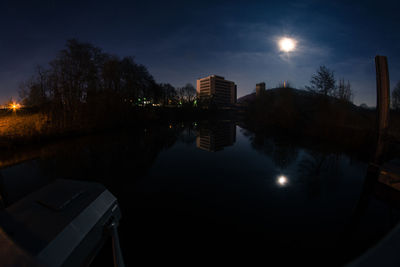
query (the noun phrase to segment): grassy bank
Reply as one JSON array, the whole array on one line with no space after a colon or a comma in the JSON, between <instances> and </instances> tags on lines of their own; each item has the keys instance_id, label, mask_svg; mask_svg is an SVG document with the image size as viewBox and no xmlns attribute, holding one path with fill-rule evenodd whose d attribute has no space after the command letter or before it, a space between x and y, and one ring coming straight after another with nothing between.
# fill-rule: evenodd
<instances>
[{"instance_id":1,"label":"grassy bank","mask_svg":"<svg viewBox=\"0 0 400 267\"><path fill-rule=\"evenodd\" d=\"M60 114L35 110L22 110L15 112L5 112L0 115L0 148L11 148L24 145L36 144L63 138L103 132L117 129L144 126L151 124L168 124L189 121L196 121L231 117L235 117L235 111L217 110L208 110L186 107L180 108L144 107L138 107L106 112L95 112L82 109L76 115L65 118Z\"/></svg>"},{"instance_id":2,"label":"grassy bank","mask_svg":"<svg viewBox=\"0 0 400 267\"><path fill-rule=\"evenodd\" d=\"M49 127L49 120L48 116L42 113L28 114L24 113L20 114L13 113L0 116L0 146L7 146L11 141L11 143L24 140L28 141L32 141L38 137L48 135L51 127Z\"/></svg>"}]
</instances>

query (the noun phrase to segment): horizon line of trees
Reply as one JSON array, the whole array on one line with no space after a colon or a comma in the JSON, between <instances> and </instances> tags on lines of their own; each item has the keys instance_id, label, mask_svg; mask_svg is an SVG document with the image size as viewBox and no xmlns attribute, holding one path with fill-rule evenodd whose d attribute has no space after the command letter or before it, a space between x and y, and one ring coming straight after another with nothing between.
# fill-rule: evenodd
<instances>
[{"instance_id":1,"label":"horizon line of trees","mask_svg":"<svg viewBox=\"0 0 400 267\"><path fill-rule=\"evenodd\" d=\"M328 68L324 65L321 65L317 70L315 74L313 74L310 80L310 86L305 86L304 89L310 92L322 95L327 96L333 97L343 101L352 103L354 98L354 93L351 87L351 83L348 79L346 83L345 78L339 79L338 84L333 71ZM276 88L294 88L292 83L289 81L285 81L283 82L279 82ZM399 107L400 105L400 98L399 100ZM399 93L399 99L400 97L400 91ZM252 91L255 92L255 89Z\"/></svg>"},{"instance_id":2,"label":"horizon line of trees","mask_svg":"<svg viewBox=\"0 0 400 267\"><path fill-rule=\"evenodd\" d=\"M333 71L328 68L324 65L321 65L317 70L315 74L313 74L310 80L310 86L305 86L305 89L311 92L319 94L336 98L343 101L353 103L354 93L351 87L350 81L345 82L344 78L339 80L338 85Z\"/></svg>"},{"instance_id":3,"label":"horizon line of trees","mask_svg":"<svg viewBox=\"0 0 400 267\"><path fill-rule=\"evenodd\" d=\"M80 42L74 38L66 41L66 47L57 54L56 58L49 62L48 68L41 66L37 67L33 76L21 84L19 94L22 103L27 106L50 106L55 107L67 114L76 113L82 105L110 108L120 105L139 105L147 102L165 105L167 104L192 103L196 97L196 91L191 83L177 88L167 83L157 83L144 65L136 63L133 57L129 56L121 58L107 53L89 43Z\"/></svg>"},{"instance_id":4,"label":"horizon line of trees","mask_svg":"<svg viewBox=\"0 0 400 267\"><path fill-rule=\"evenodd\" d=\"M66 41L66 47L57 54L56 58L49 62L48 68L41 66L37 67L33 76L21 84L19 94L23 105L28 106L51 106L60 110L66 114L76 113L81 105L88 105L103 106L108 108L120 105L141 105L145 103L155 103L161 105L178 105L193 104L196 99L196 91L193 85L189 83L181 87L175 87L168 83L157 83L144 65L136 63L133 57L128 56L123 58L103 52L100 48L96 47L89 43L80 42L74 38ZM305 86L306 90L323 95L333 97L348 102L353 102L354 94L350 82L341 79L337 82L333 71L322 64L310 80L310 86ZM393 109L400 110L400 80L392 91L391 105ZM290 82L286 82L285 87L291 87ZM283 87L283 83L277 86Z\"/></svg>"},{"instance_id":5,"label":"horizon line of trees","mask_svg":"<svg viewBox=\"0 0 400 267\"><path fill-rule=\"evenodd\" d=\"M331 96L336 98L342 100L353 103L354 93L352 89L349 81L346 83L344 79L340 79L338 85L336 85L336 80L334 76L334 72L326 67L327 66L322 65L317 69L317 73L313 75L310 81L311 86L306 86L306 89L309 91L321 94L327 96ZM391 98L390 100L391 108L397 111L400 111L400 82L399 80L391 92ZM361 103L359 107L368 108L368 107L365 103Z\"/></svg>"}]
</instances>

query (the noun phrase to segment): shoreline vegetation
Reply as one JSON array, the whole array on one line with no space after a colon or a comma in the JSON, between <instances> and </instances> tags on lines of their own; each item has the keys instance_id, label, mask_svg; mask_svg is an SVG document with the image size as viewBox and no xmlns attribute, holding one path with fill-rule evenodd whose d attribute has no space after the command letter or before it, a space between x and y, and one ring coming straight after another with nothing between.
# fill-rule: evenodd
<instances>
[{"instance_id":1,"label":"shoreline vegetation","mask_svg":"<svg viewBox=\"0 0 400 267\"><path fill-rule=\"evenodd\" d=\"M79 119L61 124L56 121L47 113L39 110L25 110L21 109L16 112L10 112L6 111L0 112L0 148L5 149L10 149L27 145L33 145L66 138L112 131L116 130L138 128L154 124L163 124L168 125L191 121L202 121L211 118L214 120L223 119L232 119L236 118L234 110L213 110L179 107L131 107L122 112L101 116L101 118L87 116L83 114Z\"/></svg>"},{"instance_id":2,"label":"shoreline vegetation","mask_svg":"<svg viewBox=\"0 0 400 267\"><path fill-rule=\"evenodd\" d=\"M328 94L329 90L319 90L319 81L317 76L313 76L311 83L313 87L307 91L291 88L287 85L248 95L239 100L237 105L219 107L214 104L212 98L204 100L196 99L196 91L191 84L176 88L169 84L158 84L143 65L137 64L132 57L121 58L106 53L90 44L69 40L65 49L60 51L56 58L45 67L38 67L33 77L21 85L20 98L24 108L0 110L0 148L7 149L38 144L70 137L94 134L126 128L134 128L154 124L167 124L180 122L228 119L236 121L238 125L247 130L268 135L272 133L288 135L295 139L309 138L317 142L331 143L350 151L371 151L376 140L376 111L356 106L349 101L352 96L349 83L341 82L338 88L339 95L334 97ZM400 112L391 110L388 139L398 143L400 139ZM322 71L329 73L329 69L321 67Z\"/></svg>"},{"instance_id":3,"label":"shoreline vegetation","mask_svg":"<svg viewBox=\"0 0 400 267\"><path fill-rule=\"evenodd\" d=\"M162 125L166 127L184 122L194 122L226 120L235 121L237 125L246 130L265 136L283 135L294 140L308 140L305 142L323 143L338 147L343 151L351 153L371 153L375 147L376 136L375 125L376 116L374 110L366 110L347 104L325 103L308 111L296 105L292 106L288 104L276 106L274 101L281 101L271 96L265 99L260 99L245 108L234 108L227 110L211 110L188 107L184 108L162 107L137 107L118 114L114 114L107 120L104 116L100 122L83 115L76 123L72 122L66 127L52 122L47 114L38 110L20 110L16 112L4 112L0 116L0 147L4 150L20 149L26 146L35 146L71 138L117 131L125 129L139 129L156 125ZM389 141L399 142L400 138L399 131L400 122L399 113L391 112L391 122L388 137ZM329 121L323 120L326 116L332 117ZM262 101L274 102L267 105Z\"/></svg>"},{"instance_id":4,"label":"shoreline vegetation","mask_svg":"<svg viewBox=\"0 0 400 267\"><path fill-rule=\"evenodd\" d=\"M350 102L328 96L291 88L276 88L265 91L257 97L254 95L247 108L244 123L246 128L252 131L267 134L275 133L275 135L288 135L295 139L302 139L319 144L322 143L329 145L334 146L343 151L354 154L364 154L363 157L368 157L376 150L377 134L377 125L376 110L356 106ZM383 140L390 144L388 151L388 155L398 153L400 141L400 112L391 109L389 119L389 128Z\"/></svg>"}]
</instances>

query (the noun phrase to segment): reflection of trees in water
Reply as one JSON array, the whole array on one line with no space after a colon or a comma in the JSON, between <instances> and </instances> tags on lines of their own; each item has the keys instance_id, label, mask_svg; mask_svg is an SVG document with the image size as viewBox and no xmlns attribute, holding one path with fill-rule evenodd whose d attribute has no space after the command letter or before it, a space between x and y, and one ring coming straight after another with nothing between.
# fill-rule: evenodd
<instances>
[{"instance_id":1,"label":"reflection of trees in water","mask_svg":"<svg viewBox=\"0 0 400 267\"><path fill-rule=\"evenodd\" d=\"M266 137L262 135L254 134L254 136L251 141L252 147L257 151L263 154L270 156L274 153L274 145L273 141L269 138L266 138Z\"/></svg>"},{"instance_id":2,"label":"reflection of trees in water","mask_svg":"<svg viewBox=\"0 0 400 267\"><path fill-rule=\"evenodd\" d=\"M243 134L249 138L252 146L255 150L263 154L269 156L273 160L274 164L283 169L286 168L296 161L298 154L298 148L294 144L293 140L286 139L278 137L269 137L265 135L256 133L252 133L248 131L244 130Z\"/></svg>"},{"instance_id":3,"label":"reflection of trees in water","mask_svg":"<svg viewBox=\"0 0 400 267\"><path fill-rule=\"evenodd\" d=\"M310 197L318 196L321 191L321 178L328 179L332 178L330 182L335 183L339 171L340 153L334 153L321 150L305 149L301 156L297 166L297 171L299 175L299 179L307 185ZM273 161L275 165L282 169L287 168L297 160L299 156L299 147L294 139L286 138L278 136L270 136L264 133L256 133L243 129L242 131L243 135L250 139L251 146L257 151L270 157Z\"/></svg>"},{"instance_id":4,"label":"reflection of trees in water","mask_svg":"<svg viewBox=\"0 0 400 267\"><path fill-rule=\"evenodd\" d=\"M273 160L277 166L278 166L283 169L288 167L290 165L295 162L298 156L298 148L291 143L292 142L285 142L281 140L277 140L275 144L275 147L273 155Z\"/></svg>"},{"instance_id":5,"label":"reflection of trees in water","mask_svg":"<svg viewBox=\"0 0 400 267\"><path fill-rule=\"evenodd\" d=\"M171 128L167 127L151 127L143 129L139 129L135 131L129 131L119 135L116 139L107 140L101 144L91 144L81 151L81 156L84 160L88 160L86 166L91 174L94 171L98 173L97 175L104 178L102 179L109 182L110 178L128 182L129 179L134 179L142 176L146 174L153 164L159 153L164 149L172 147L179 137L183 129L176 127ZM78 171L84 169L83 166L79 166ZM75 164L79 163L72 159Z\"/></svg>"},{"instance_id":6,"label":"reflection of trees in water","mask_svg":"<svg viewBox=\"0 0 400 267\"><path fill-rule=\"evenodd\" d=\"M179 135L179 141L185 144L190 145L194 143L195 143L196 139L196 132L195 130L191 128L191 126L188 127L182 124L181 127L183 130Z\"/></svg>"},{"instance_id":7,"label":"reflection of trees in water","mask_svg":"<svg viewBox=\"0 0 400 267\"><path fill-rule=\"evenodd\" d=\"M324 152L309 150L304 155L300 161L298 165L298 172L301 180L307 184L309 191L309 196L314 197L320 195L322 174L325 178L328 175L336 175L339 169L338 166L340 158L340 154L328 154Z\"/></svg>"},{"instance_id":8,"label":"reflection of trees in water","mask_svg":"<svg viewBox=\"0 0 400 267\"><path fill-rule=\"evenodd\" d=\"M180 127L165 125L153 125L148 127L142 127L100 135L89 136L61 141L57 143L47 145L35 152L31 151L26 152L35 156L32 158L41 158L37 162L42 172L46 177L91 180L100 182L110 186L118 184L122 186L146 174L153 164L159 153L164 149L168 149L188 131L194 135L193 130L189 130L185 127ZM190 139L185 138L187 143ZM22 154L25 152L21 151L18 153Z\"/></svg>"}]
</instances>

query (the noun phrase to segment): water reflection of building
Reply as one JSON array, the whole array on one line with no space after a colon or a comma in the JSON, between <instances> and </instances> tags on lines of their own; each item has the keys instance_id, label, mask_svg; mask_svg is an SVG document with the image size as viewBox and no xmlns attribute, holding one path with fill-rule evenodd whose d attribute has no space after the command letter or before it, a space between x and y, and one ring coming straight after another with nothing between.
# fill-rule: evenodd
<instances>
[{"instance_id":1,"label":"water reflection of building","mask_svg":"<svg viewBox=\"0 0 400 267\"><path fill-rule=\"evenodd\" d=\"M236 125L232 122L220 122L220 123L200 129L197 136L196 140L196 144L198 148L208 151L213 152L219 151L224 149L224 147L231 146L235 143L236 139Z\"/></svg>"}]
</instances>

